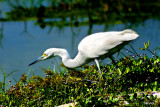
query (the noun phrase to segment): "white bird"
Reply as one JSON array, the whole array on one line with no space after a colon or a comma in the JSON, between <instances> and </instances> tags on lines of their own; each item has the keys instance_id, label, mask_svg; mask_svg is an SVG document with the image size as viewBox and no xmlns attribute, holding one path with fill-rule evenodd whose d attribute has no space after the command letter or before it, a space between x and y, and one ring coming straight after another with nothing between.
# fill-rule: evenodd
<instances>
[{"instance_id":1,"label":"white bird","mask_svg":"<svg viewBox=\"0 0 160 107\"><path fill-rule=\"evenodd\" d=\"M101 76L101 72L98 59L99 60L100 58L101 60L107 57L109 57L113 55L115 53L123 48L126 44L132 40L134 40L140 36L135 32L135 31L127 29L128 30L120 31L103 32L92 34L84 38L79 44L78 49L78 53L74 59L71 59L67 51L67 50L59 48L50 48L45 51L41 57L40 57L29 65L29 66L39 61L50 58L56 56L60 56L64 65L69 68L73 68L81 66L93 60L95 60L96 63L98 68L99 73Z\"/></svg>"}]
</instances>

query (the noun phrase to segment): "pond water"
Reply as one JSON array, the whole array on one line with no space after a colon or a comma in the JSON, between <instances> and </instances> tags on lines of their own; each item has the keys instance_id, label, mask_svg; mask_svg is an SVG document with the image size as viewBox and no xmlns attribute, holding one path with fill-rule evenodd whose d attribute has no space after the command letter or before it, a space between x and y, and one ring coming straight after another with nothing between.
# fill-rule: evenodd
<instances>
[{"instance_id":1,"label":"pond water","mask_svg":"<svg viewBox=\"0 0 160 107\"><path fill-rule=\"evenodd\" d=\"M40 75L44 76L42 70L44 67L53 69L55 66L56 70L59 67L59 72L62 68L58 66L62 63L60 58L56 58L50 59L37 63L32 66L28 66L29 62L30 63L40 56L41 56L44 51L48 48L54 47L59 48L66 48L69 53L72 59L76 56L78 50L77 49L79 43L84 37L88 35L89 25L87 26L71 27L70 26L66 27L58 28L60 27L51 27L47 26L43 29L36 25L35 24L36 21L8 21L4 22L0 22L0 29L1 29L0 33L4 35L0 39L0 64L3 68L6 73L7 74L13 71L17 71L13 75L9 76L6 81L8 83L9 80L11 80L13 85L16 83L15 80L19 80L22 74L27 74L29 71L29 76L36 75ZM130 28L136 31L140 36L138 39L131 43L131 44L138 53L146 53L151 57L153 56L148 52L139 50L138 47L144 47L143 42L145 42L150 41L150 45L149 49L154 49L160 46L160 20L154 19L149 19L145 21L131 26ZM92 28L91 33L101 32L112 31L118 31L123 30L128 28L126 24L117 24L113 25L113 24L109 25L106 29L106 26L102 24L103 25L94 24ZM0 69L0 81L3 81L3 74ZM107 63L111 60L104 60L103 63ZM125 47L131 50L132 49L128 46ZM125 50L122 50L123 53L125 53ZM160 54L159 52L158 55Z\"/></svg>"}]
</instances>

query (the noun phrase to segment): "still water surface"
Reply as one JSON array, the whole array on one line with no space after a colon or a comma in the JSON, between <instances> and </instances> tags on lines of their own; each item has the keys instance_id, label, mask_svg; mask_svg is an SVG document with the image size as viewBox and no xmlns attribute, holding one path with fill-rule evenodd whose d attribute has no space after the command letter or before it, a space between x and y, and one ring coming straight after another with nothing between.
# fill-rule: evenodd
<instances>
[{"instance_id":1,"label":"still water surface","mask_svg":"<svg viewBox=\"0 0 160 107\"><path fill-rule=\"evenodd\" d=\"M37 63L32 66L28 66L29 62L30 63L37 58L42 55L43 52L48 48L54 47L59 48L66 48L69 53L72 59L76 56L77 52L77 48L80 41L87 35L88 35L89 26L71 27L65 27L61 28L55 27L46 27L42 30L39 26L35 25L35 21L21 22L23 21L15 22L9 21L11 22L0 22L0 27L4 29L0 32L3 33L3 37L1 42L0 51L0 67L1 65L6 73L7 74L15 70L18 72L16 72L11 76L7 78L6 82L8 83L8 80L11 80L13 85L15 84L15 80L19 80L22 74L27 74L27 73L30 69L29 76L32 76L33 74L38 75L43 75L42 68L46 67L47 68L51 67L51 69L55 67L57 68L61 63L61 62L60 58L55 58L47 60ZM137 40L130 44L132 44L132 45L139 54L143 53L147 53L151 58L153 56L152 55L146 51L142 51L137 48L140 47L144 47L143 42L147 42L149 39L150 43L150 47L149 47L151 50L157 48L160 44L160 20L153 19L149 19L144 22L145 23L140 23L132 26L131 28L137 32L140 36ZM93 25L92 32L92 33L108 31L116 31L123 30L127 28L126 24L119 24L115 25L109 25L107 28L103 25ZM0 69L0 81L3 81L3 74ZM103 63L108 63L109 60L104 60ZM126 53L124 49L122 52ZM127 47L125 47L129 49L131 48Z\"/></svg>"}]
</instances>

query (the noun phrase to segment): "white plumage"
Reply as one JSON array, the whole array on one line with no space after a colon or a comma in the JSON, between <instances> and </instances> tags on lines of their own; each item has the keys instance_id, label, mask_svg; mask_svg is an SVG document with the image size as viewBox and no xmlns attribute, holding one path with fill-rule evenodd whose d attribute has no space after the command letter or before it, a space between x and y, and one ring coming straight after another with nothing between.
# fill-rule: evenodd
<instances>
[{"instance_id":1,"label":"white plumage","mask_svg":"<svg viewBox=\"0 0 160 107\"><path fill-rule=\"evenodd\" d=\"M98 59L104 59L104 58L112 56L115 53L124 47L124 45L131 41L131 40L135 40L139 36L135 31L127 29L128 30L120 31L103 32L92 34L84 38L79 44L78 48L78 52L77 56L73 59L71 59L68 53L65 49L55 48L50 48L45 51L43 55L29 65L29 66L41 60L47 59L58 55L59 56L62 58L62 61L66 67L71 68L73 68L81 66L91 61L91 60L95 60L96 63L100 73L101 75Z\"/></svg>"}]
</instances>

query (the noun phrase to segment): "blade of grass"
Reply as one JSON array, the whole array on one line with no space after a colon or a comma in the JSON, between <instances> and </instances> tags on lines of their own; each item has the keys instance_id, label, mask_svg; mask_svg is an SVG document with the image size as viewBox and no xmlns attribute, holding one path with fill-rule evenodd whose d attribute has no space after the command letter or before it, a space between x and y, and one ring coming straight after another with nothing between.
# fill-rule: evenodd
<instances>
[{"instance_id":1,"label":"blade of grass","mask_svg":"<svg viewBox=\"0 0 160 107\"><path fill-rule=\"evenodd\" d=\"M4 79L3 80L2 91L5 92L5 85L6 73L4 71L3 67L1 65L1 69L3 74Z\"/></svg>"},{"instance_id":2,"label":"blade of grass","mask_svg":"<svg viewBox=\"0 0 160 107\"><path fill-rule=\"evenodd\" d=\"M29 73L32 69L31 67L27 73L27 77ZM34 72L34 69L33 70Z\"/></svg>"},{"instance_id":3,"label":"blade of grass","mask_svg":"<svg viewBox=\"0 0 160 107\"><path fill-rule=\"evenodd\" d=\"M137 57L138 55L138 54L133 47L129 44L128 44L136 54Z\"/></svg>"},{"instance_id":4,"label":"blade of grass","mask_svg":"<svg viewBox=\"0 0 160 107\"><path fill-rule=\"evenodd\" d=\"M125 57L126 57L125 53L124 55L120 50L119 53L120 54L121 54Z\"/></svg>"},{"instance_id":5,"label":"blade of grass","mask_svg":"<svg viewBox=\"0 0 160 107\"><path fill-rule=\"evenodd\" d=\"M15 71L13 71L7 75L6 74L6 78L10 76L11 75L13 75L16 71L17 73L16 69Z\"/></svg>"},{"instance_id":6,"label":"blade of grass","mask_svg":"<svg viewBox=\"0 0 160 107\"><path fill-rule=\"evenodd\" d=\"M159 56L155 54L150 50L147 48L147 52L148 51L153 55L155 55L158 59Z\"/></svg>"},{"instance_id":7,"label":"blade of grass","mask_svg":"<svg viewBox=\"0 0 160 107\"><path fill-rule=\"evenodd\" d=\"M19 82L14 78L13 78L16 83Z\"/></svg>"},{"instance_id":8,"label":"blade of grass","mask_svg":"<svg viewBox=\"0 0 160 107\"><path fill-rule=\"evenodd\" d=\"M125 48L124 47L125 50L133 54L137 54L133 52Z\"/></svg>"}]
</instances>

